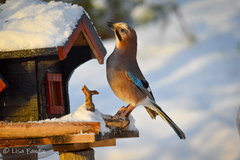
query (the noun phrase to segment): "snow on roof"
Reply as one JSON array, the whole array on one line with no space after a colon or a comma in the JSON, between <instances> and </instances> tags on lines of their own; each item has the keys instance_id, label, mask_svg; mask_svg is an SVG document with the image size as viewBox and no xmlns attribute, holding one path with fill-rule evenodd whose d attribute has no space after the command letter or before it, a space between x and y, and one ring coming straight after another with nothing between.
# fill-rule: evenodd
<instances>
[{"instance_id":1,"label":"snow on roof","mask_svg":"<svg viewBox=\"0 0 240 160\"><path fill-rule=\"evenodd\" d=\"M57 2L52 1L48 3L37 0L7 0L5 4L1 5L0 6L0 51L6 51L28 49L41 48L54 47L63 45L68 39L76 25L78 21L84 12L84 10L81 6L73 5L69 3Z\"/></svg>"}]
</instances>

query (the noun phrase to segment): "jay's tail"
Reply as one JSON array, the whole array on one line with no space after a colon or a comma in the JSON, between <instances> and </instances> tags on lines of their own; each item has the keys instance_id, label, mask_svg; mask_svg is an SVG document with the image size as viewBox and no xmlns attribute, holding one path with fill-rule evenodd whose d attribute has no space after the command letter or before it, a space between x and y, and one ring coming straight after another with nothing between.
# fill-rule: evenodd
<instances>
[{"instance_id":1,"label":"jay's tail","mask_svg":"<svg viewBox=\"0 0 240 160\"><path fill-rule=\"evenodd\" d=\"M170 125L179 137L181 139L185 139L185 134L183 132L171 119L156 103L152 102L152 104L157 108L154 108L154 111L157 112L158 116L159 114L161 118ZM150 113L150 115L153 119L154 117L153 115L152 117ZM145 108L147 108L146 106ZM151 109L153 109L152 107ZM149 111L148 112L149 114Z\"/></svg>"}]
</instances>

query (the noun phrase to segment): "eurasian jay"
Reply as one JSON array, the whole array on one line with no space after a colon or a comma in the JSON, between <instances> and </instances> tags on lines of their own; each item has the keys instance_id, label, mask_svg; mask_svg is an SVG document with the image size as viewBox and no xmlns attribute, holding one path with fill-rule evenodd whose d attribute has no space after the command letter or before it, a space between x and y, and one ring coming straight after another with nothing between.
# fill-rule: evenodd
<instances>
[{"instance_id":1,"label":"eurasian jay","mask_svg":"<svg viewBox=\"0 0 240 160\"><path fill-rule=\"evenodd\" d=\"M116 45L114 50L107 60L107 79L110 86L113 91L118 98L125 102L130 104L125 111L121 116L125 117L129 117L130 114L133 109L138 106L141 105L145 107L152 119L156 119L156 115L160 115L162 119L168 123L173 129L181 139L185 139L185 135L182 131L168 116L156 103L153 95L149 85L139 68L136 57L137 53L137 36L135 30L127 24L122 22L118 23L106 22L106 23L115 33L116 41Z\"/></svg>"}]
</instances>

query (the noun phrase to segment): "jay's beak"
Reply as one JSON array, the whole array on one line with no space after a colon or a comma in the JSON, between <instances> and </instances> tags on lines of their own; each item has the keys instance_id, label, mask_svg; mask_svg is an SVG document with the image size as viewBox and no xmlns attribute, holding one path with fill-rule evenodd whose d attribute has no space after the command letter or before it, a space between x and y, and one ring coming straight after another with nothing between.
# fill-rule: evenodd
<instances>
[{"instance_id":1,"label":"jay's beak","mask_svg":"<svg viewBox=\"0 0 240 160\"><path fill-rule=\"evenodd\" d=\"M114 29L114 25L113 27L114 23L110 22L106 22L106 25L112 29Z\"/></svg>"}]
</instances>

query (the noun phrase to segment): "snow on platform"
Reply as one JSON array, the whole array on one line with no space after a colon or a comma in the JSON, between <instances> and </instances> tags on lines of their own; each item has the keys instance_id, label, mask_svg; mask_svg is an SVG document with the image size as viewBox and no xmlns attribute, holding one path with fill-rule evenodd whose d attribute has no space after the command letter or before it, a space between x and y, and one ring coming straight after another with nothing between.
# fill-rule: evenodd
<instances>
[{"instance_id":1,"label":"snow on platform","mask_svg":"<svg viewBox=\"0 0 240 160\"><path fill-rule=\"evenodd\" d=\"M105 122L103 118L103 114L96 109L94 112L90 111L87 111L87 107L85 103L77 109L73 114L69 114L59 118L48 119L39 121L20 122L16 123L0 121L0 148L9 147L36 146L34 145L47 145L51 144L55 145L55 151L63 149L62 144L71 144L73 143L78 144L78 149L84 149L89 147L93 147L116 146L116 138L130 138L139 137L139 133L135 126L135 120L130 116L130 124L128 130L120 130L117 128L107 128ZM86 143L88 144L86 147Z\"/></svg>"},{"instance_id":2,"label":"snow on platform","mask_svg":"<svg viewBox=\"0 0 240 160\"><path fill-rule=\"evenodd\" d=\"M102 134L109 133L112 131L107 127L106 126L105 122L102 115L104 115L97 109L96 108L94 112L90 111L87 110L87 107L85 103L82 105L75 111L71 114L71 113L62 117L58 118L47 119L39 121L33 121L34 123L53 122L100 122L100 131ZM138 133L138 130L135 125L135 120L131 114L130 117L130 122L129 126L127 130L130 131L137 131Z\"/></svg>"}]
</instances>

